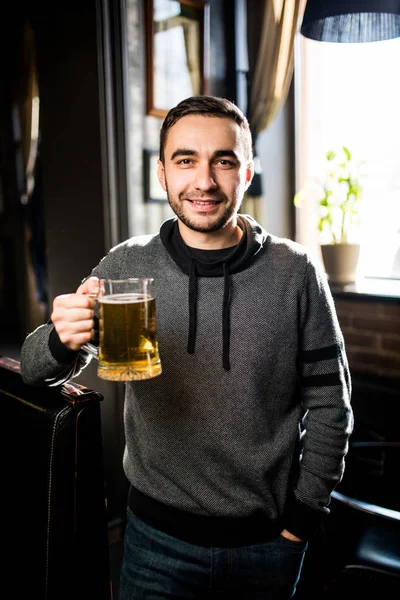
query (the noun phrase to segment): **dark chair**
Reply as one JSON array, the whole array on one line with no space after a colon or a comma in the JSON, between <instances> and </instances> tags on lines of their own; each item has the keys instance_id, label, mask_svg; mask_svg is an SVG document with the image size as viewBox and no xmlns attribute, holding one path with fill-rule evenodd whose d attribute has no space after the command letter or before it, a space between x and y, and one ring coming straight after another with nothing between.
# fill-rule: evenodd
<instances>
[{"instance_id":1,"label":"dark chair","mask_svg":"<svg viewBox=\"0 0 400 600\"><path fill-rule=\"evenodd\" d=\"M331 514L326 524L325 536L326 568L325 578L326 582L324 598L331 599L346 597L377 597L387 600L400 599L400 495L398 490L400 455L400 442L378 441L355 441L351 443L347 459L347 466L343 480L332 494Z\"/></svg>"},{"instance_id":2,"label":"dark chair","mask_svg":"<svg viewBox=\"0 0 400 600\"><path fill-rule=\"evenodd\" d=\"M110 600L112 596L110 576L106 499L103 465L100 408L101 394L77 384L68 384L55 388L42 388L24 385L20 373L19 362L0 356L0 399L2 431L1 439L3 552L2 565L2 582L10 597L18 599L34 597L43 600Z\"/></svg>"}]
</instances>

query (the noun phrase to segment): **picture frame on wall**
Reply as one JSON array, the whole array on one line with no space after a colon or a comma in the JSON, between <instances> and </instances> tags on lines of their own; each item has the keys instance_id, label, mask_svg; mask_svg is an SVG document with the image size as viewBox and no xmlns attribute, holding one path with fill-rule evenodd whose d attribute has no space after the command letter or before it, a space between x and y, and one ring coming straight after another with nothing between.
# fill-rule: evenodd
<instances>
[{"instance_id":1,"label":"picture frame on wall","mask_svg":"<svg viewBox=\"0 0 400 600\"><path fill-rule=\"evenodd\" d=\"M185 98L196 95L208 94L209 65L209 3L198 0L145 0L146 58L146 105L148 115L164 118L169 110Z\"/></svg>"},{"instance_id":2,"label":"picture frame on wall","mask_svg":"<svg viewBox=\"0 0 400 600\"><path fill-rule=\"evenodd\" d=\"M163 189L157 177L157 162L159 158L159 150L153 150L145 149L143 152L143 167L144 189L144 198L145 202L168 203L167 193Z\"/></svg>"}]
</instances>

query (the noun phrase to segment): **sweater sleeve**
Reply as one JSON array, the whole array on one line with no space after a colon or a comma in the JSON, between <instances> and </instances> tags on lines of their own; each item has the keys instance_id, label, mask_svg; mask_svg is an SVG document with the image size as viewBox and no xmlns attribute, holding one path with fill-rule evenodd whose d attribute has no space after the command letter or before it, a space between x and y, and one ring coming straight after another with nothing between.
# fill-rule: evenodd
<instances>
[{"instance_id":1,"label":"sweater sleeve","mask_svg":"<svg viewBox=\"0 0 400 600\"><path fill-rule=\"evenodd\" d=\"M49 323L41 325L28 335L23 342L21 350L21 375L24 382L29 385L42 386L58 386L79 375L82 370L91 360L91 356L82 351L78 352L69 350L60 340L53 325L50 321Z\"/></svg>"},{"instance_id":2,"label":"sweater sleeve","mask_svg":"<svg viewBox=\"0 0 400 600\"><path fill-rule=\"evenodd\" d=\"M300 324L300 342L298 362L300 393L304 416L302 421L301 454L298 476L293 495L288 502L285 514L284 525L291 533L306 540L312 535L324 514L329 514L330 493L343 477L348 441L353 428L353 414L350 402L351 398L351 381L343 337L339 324L331 292L325 275L319 267L310 261L307 267L303 290L299 302Z\"/></svg>"},{"instance_id":3,"label":"sweater sleeve","mask_svg":"<svg viewBox=\"0 0 400 600\"><path fill-rule=\"evenodd\" d=\"M73 378L78 376L91 360L92 356L83 350L77 352L69 350L60 340L52 322L41 325L32 332L28 334L22 345L21 352L21 374L24 382L29 385L44 386L58 386ZM89 276L96 276L100 278L106 278L119 277L119 266L121 262L121 254L126 250L122 244L111 250L91 272ZM95 317L95 329L97 320Z\"/></svg>"}]
</instances>

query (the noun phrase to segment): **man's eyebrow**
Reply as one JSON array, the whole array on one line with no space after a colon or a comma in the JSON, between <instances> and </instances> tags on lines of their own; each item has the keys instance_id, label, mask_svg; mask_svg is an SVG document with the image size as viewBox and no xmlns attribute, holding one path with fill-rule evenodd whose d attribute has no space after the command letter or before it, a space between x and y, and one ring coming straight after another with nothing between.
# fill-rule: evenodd
<instances>
[{"instance_id":1,"label":"man's eyebrow","mask_svg":"<svg viewBox=\"0 0 400 600\"><path fill-rule=\"evenodd\" d=\"M170 160L174 160L177 156L197 156L198 152L194 150L187 148L177 148L172 154ZM230 149L221 149L214 152L213 158L225 157L229 156L233 158L237 161L239 160L237 155L234 150Z\"/></svg>"},{"instance_id":2,"label":"man's eyebrow","mask_svg":"<svg viewBox=\"0 0 400 600\"><path fill-rule=\"evenodd\" d=\"M193 150L186 148L177 148L172 154L170 160L172 160L178 156L193 156L197 155L197 152Z\"/></svg>"},{"instance_id":3,"label":"man's eyebrow","mask_svg":"<svg viewBox=\"0 0 400 600\"><path fill-rule=\"evenodd\" d=\"M230 149L220 149L222 150L217 150L214 154L214 158L229 156L235 159L236 160L238 160L238 157L234 150Z\"/></svg>"}]
</instances>

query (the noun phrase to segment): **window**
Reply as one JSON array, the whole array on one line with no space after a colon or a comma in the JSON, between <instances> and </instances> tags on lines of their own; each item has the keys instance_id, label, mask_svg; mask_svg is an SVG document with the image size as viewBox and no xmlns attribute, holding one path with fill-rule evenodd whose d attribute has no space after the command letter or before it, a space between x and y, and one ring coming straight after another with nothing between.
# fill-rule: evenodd
<instances>
[{"instance_id":1,"label":"window","mask_svg":"<svg viewBox=\"0 0 400 600\"><path fill-rule=\"evenodd\" d=\"M400 39L379 42L350 44L321 42L308 39L298 34L295 63L296 117L296 188L300 189L306 180L321 173L321 165L327 151L345 145L351 150L354 157L365 160L364 205L360 257L358 271L358 277L400 278L400 78L399 74L400 54ZM318 252L319 240L312 216L312 207L299 210L298 240L312 250Z\"/></svg>"}]
</instances>

